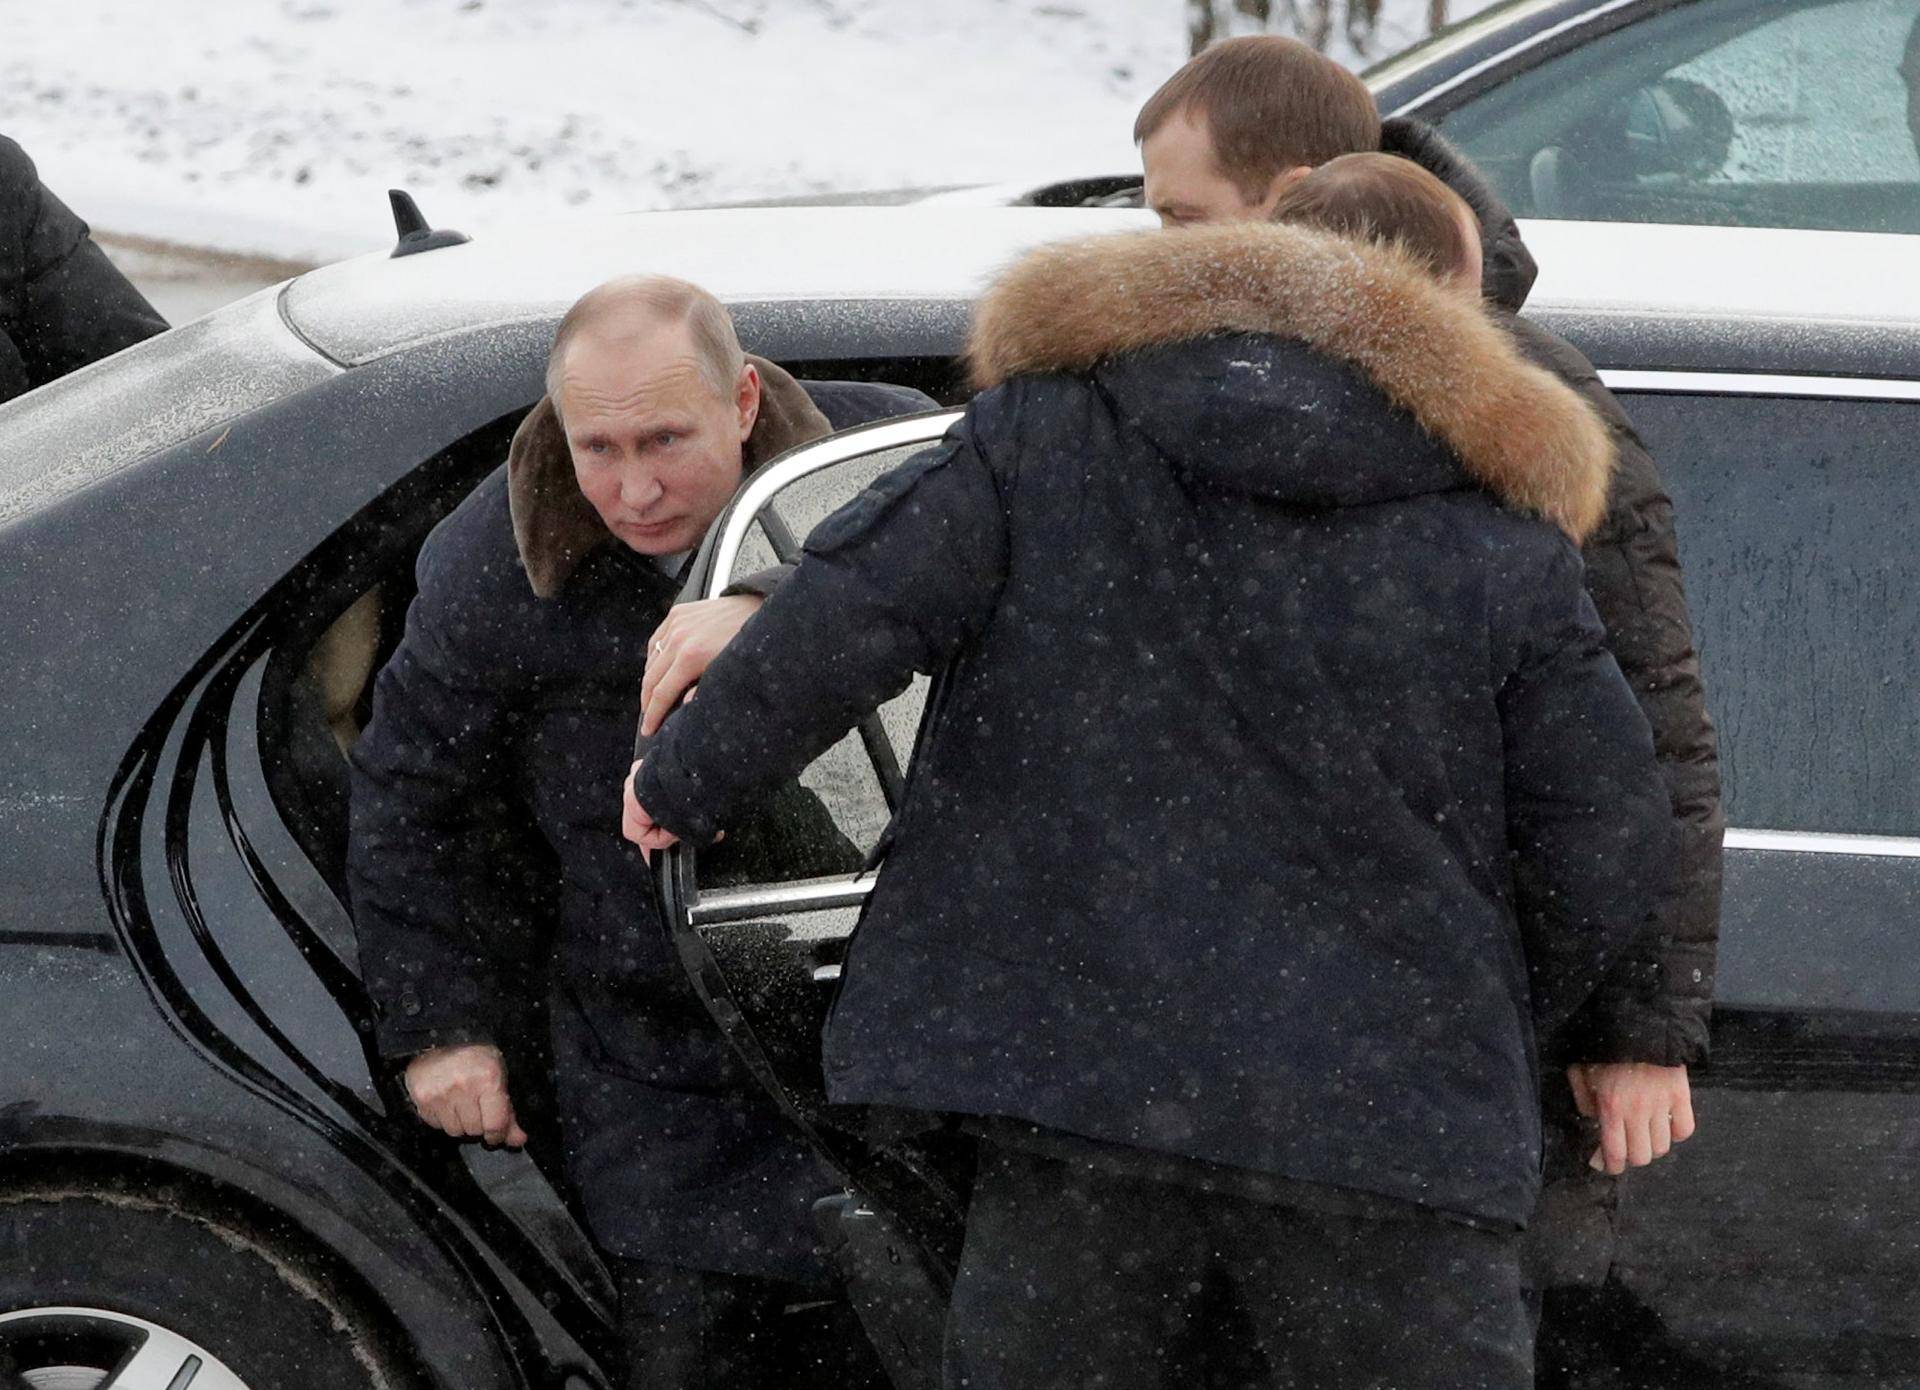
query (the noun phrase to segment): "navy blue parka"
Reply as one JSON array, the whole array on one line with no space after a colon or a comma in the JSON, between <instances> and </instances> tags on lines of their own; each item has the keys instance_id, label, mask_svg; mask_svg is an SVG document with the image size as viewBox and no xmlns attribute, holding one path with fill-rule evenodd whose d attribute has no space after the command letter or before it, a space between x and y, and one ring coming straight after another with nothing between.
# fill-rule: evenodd
<instances>
[{"instance_id":1,"label":"navy blue parka","mask_svg":"<svg viewBox=\"0 0 1920 1390\"><path fill-rule=\"evenodd\" d=\"M833 1099L1016 1120L1108 1144L1403 1200L1479 1222L1525 1224L1541 1166L1536 1037L1574 1014L1665 885L1672 821L1648 732L1584 590L1577 542L1604 514L1612 451L1603 425L1572 392L1522 359L1470 298L1439 285L1398 254L1291 228L1246 225L1109 238L1044 250L1014 269L983 302L973 345L983 391L945 442L884 479L813 532L800 568L708 670L697 701L671 718L637 775L638 798L666 828L704 843L768 785L790 777L917 672L945 672L882 874L854 939L824 1046Z\"/></svg>"}]
</instances>

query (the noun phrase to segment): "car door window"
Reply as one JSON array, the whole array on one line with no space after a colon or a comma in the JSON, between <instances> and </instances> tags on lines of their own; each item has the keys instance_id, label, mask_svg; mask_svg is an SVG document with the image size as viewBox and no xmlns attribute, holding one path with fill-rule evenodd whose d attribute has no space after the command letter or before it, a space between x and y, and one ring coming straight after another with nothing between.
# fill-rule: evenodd
<instances>
[{"instance_id":1,"label":"car door window","mask_svg":"<svg viewBox=\"0 0 1920 1390\"><path fill-rule=\"evenodd\" d=\"M666 884L670 926L697 955L709 952L741 997L794 1001L812 995L811 1003L773 1009L755 1018L756 1047L771 1053L779 1090L816 1093L819 988L835 979L859 911L875 880L866 867L905 791L900 770L908 767L930 683L920 679L809 765L792 787L759 808L756 828L730 827L727 841L696 853L681 846L667 855ZM939 440L959 414L950 412L891 421L848 432L797 451L766 469L722 517L695 565L687 597L716 597L739 579L792 558L811 529L882 476ZM824 815L832 824L831 844L813 829ZM756 838L762 848L742 854L740 841Z\"/></svg>"},{"instance_id":2,"label":"car door window","mask_svg":"<svg viewBox=\"0 0 1920 1390\"><path fill-rule=\"evenodd\" d=\"M1920 234L1920 0L1708 0L1670 10L1587 42L1468 99L1439 123L1489 175L1517 215L1538 218L1794 228Z\"/></svg>"},{"instance_id":3,"label":"car door window","mask_svg":"<svg viewBox=\"0 0 1920 1390\"><path fill-rule=\"evenodd\" d=\"M1911 563L1920 383L1780 380L1638 372L1614 374L1614 386L1655 455L1674 503L1685 579L1710 710L1717 725L1728 822L1709 1065L1693 1069L1700 1146L1637 1174L1630 1219L1621 1223L1614 1266L1681 1367L1690 1356L1718 1372L1677 1373L1667 1384L1842 1384L1856 1374L1861 1346L1902 1345L1918 1317L1914 1252L1872 1233L1910 1229L1920 1214L1920 1190L1899 1180L1920 1137L1910 1056L1920 1029L1920 964L1914 907L1920 896L1920 741L1920 579ZM1731 1191L1764 1193L1764 1216L1727 1220ZM1893 1384L1911 1360L1892 1356L1854 1383ZM1745 1179L1729 1170L1745 1155L1756 1160Z\"/></svg>"},{"instance_id":4,"label":"car door window","mask_svg":"<svg viewBox=\"0 0 1920 1390\"><path fill-rule=\"evenodd\" d=\"M1920 721L1913 716L1920 683L1920 579L1912 564L1912 536L1920 517L1914 489L1920 402L1680 394L1628 395L1627 405L1662 466L1679 518L1683 565L1710 707L1718 729L1728 823L1739 828L1920 837Z\"/></svg>"},{"instance_id":5,"label":"car door window","mask_svg":"<svg viewBox=\"0 0 1920 1390\"><path fill-rule=\"evenodd\" d=\"M809 880L848 872L848 847L856 863L875 849L896 805L929 685L923 676L804 770L799 779L808 813L822 807L838 838L833 844L809 833L787 834L778 827L762 827L749 846L738 836L703 858L701 882L710 887ZM951 414L918 418L839 436L794 455L763 476L721 524L710 573L704 577L702 592L714 596L749 575L796 559L804 539L818 523L943 434ZM770 805L773 814L795 815L794 801Z\"/></svg>"}]
</instances>

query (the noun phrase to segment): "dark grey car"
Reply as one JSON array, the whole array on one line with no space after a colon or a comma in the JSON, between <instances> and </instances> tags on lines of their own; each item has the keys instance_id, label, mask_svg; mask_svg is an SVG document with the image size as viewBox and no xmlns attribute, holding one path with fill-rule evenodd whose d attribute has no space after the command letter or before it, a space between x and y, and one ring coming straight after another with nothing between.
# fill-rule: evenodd
<instances>
[{"instance_id":1,"label":"dark grey car","mask_svg":"<svg viewBox=\"0 0 1920 1390\"><path fill-rule=\"evenodd\" d=\"M605 1278L545 1160L451 1145L422 1128L371 1055L342 878L344 751L364 719L367 678L392 646L424 534L493 466L540 389L545 346L564 306L607 275L653 269L703 281L732 303L748 346L812 376L900 380L955 404L968 299L995 266L1042 240L1152 224L1142 213L960 206L1008 199L1000 189L911 208L737 210L610 219L320 270L0 407L0 1018L0 1349L33 1386L172 1385L195 1362L195 1385L604 1385L614 1358ZM1635 417L1672 489L1729 799L1728 890L1712 1063L1698 1078L1699 1137L1630 1183L1623 1250L1589 1328L1611 1384L1853 1387L1920 1384L1920 590L1912 562L1920 416L1920 184L1897 63L1920 0L1619 0L1507 5L1374 75L1386 106L1434 116L1502 181L1544 272L1530 310L1593 357ZM828 1215L854 1266L901 1384L915 1384L964 1193L964 1153L823 1109L809 1093L810 1029L867 886L796 862L772 883L713 883L680 857L663 888L703 987L894 1234L844 1204ZM715 530L700 570L706 591L765 559L945 425L931 416L821 443L781 461ZM807 773L856 840L878 837L917 723L916 691ZM889 1247L930 1289L886 1277Z\"/></svg>"}]
</instances>

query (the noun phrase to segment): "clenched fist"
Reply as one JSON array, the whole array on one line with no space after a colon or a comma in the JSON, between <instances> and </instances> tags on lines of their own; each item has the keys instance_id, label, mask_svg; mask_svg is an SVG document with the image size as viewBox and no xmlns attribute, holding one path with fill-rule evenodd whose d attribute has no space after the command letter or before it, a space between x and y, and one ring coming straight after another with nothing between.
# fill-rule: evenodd
<instances>
[{"instance_id":1,"label":"clenched fist","mask_svg":"<svg viewBox=\"0 0 1920 1390\"><path fill-rule=\"evenodd\" d=\"M421 1120L456 1138L478 1137L491 1146L523 1147L529 1139L516 1120L508 1093L505 1062L498 1048L487 1044L464 1044L431 1049L411 1059L403 1073L406 1090Z\"/></svg>"},{"instance_id":2,"label":"clenched fist","mask_svg":"<svg viewBox=\"0 0 1920 1390\"><path fill-rule=\"evenodd\" d=\"M623 811L622 832L624 837L641 848L643 855L650 864L654 850L667 848L679 838L671 832L657 825L636 798L633 785L634 777L642 765L642 761L635 761L630 769L623 792ZM723 833L716 837L716 842L725 838Z\"/></svg>"},{"instance_id":3,"label":"clenched fist","mask_svg":"<svg viewBox=\"0 0 1920 1390\"><path fill-rule=\"evenodd\" d=\"M1588 1161L1591 1168L1616 1176L1628 1168L1648 1165L1694 1134L1696 1126L1691 1104L1688 1071L1684 1066L1670 1067L1639 1063L1577 1064L1569 1068L1568 1076L1579 1113L1598 1122L1601 1144Z\"/></svg>"}]
</instances>

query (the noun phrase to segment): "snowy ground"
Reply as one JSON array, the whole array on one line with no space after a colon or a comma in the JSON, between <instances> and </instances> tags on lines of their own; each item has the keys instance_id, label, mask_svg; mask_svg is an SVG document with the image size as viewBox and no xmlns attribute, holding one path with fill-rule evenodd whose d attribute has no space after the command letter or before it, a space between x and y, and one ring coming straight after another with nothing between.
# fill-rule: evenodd
<instances>
[{"instance_id":1,"label":"snowy ground","mask_svg":"<svg viewBox=\"0 0 1920 1390\"><path fill-rule=\"evenodd\" d=\"M1140 103L1186 55L1181 0L197 0L0 0L0 130L28 147L50 185L103 232L297 262L333 259L390 243L387 187L412 189L434 222L464 228L564 215L854 189L1062 177L1136 167L1128 129ZM1425 0L1389 0L1374 59L1416 37Z\"/></svg>"}]
</instances>

